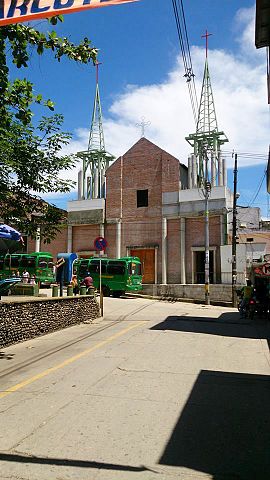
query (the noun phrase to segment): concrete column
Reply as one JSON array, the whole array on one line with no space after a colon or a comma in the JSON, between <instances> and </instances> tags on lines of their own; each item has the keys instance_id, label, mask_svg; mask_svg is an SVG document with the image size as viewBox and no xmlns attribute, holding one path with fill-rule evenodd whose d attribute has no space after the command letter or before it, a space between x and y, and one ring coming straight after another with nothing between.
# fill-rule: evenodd
<instances>
[{"instance_id":1,"label":"concrete column","mask_svg":"<svg viewBox=\"0 0 270 480\"><path fill-rule=\"evenodd\" d=\"M101 183L100 198L106 198L106 189L105 187L106 183L105 185L106 180L105 173L106 172L105 169L102 169L101 172Z\"/></svg>"},{"instance_id":2,"label":"concrete column","mask_svg":"<svg viewBox=\"0 0 270 480\"><path fill-rule=\"evenodd\" d=\"M99 193L98 189L99 191L99 172L97 168L95 168L94 173L94 190L92 198L98 198Z\"/></svg>"},{"instance_id":3,"label":"concrete column","mask_svg":"<svg viewBox=\"0 0 270 480\"><path fill-rule=\"evenodd\" d=\"M87 176L86 183L86 192L85 199L91 199L93 194L92 191L92 178L91 176Z\"/></svg>"},{"instance_id":4,"label":"concrete column","mask_svg":"<svg viewBox=\"0 0 270 480\"><path fill-rule=\"evenodd\" d=\"M188 189L191 189L192 187L192 157L190 157L192 156L188 157Z\"/></svg>"},{"instance_id":5,"label":"concrete column","mask_svg":"<svg viewBox=\"0 0 270 480\"><path fill-rule=\"evenodd\" d=\"M121 225L122 227L121 221L118 221L116 225L116 258L121 258Z\"/></svg>"},{"instance_id":6,"label":"concrete column","mask_svg":"<svg viewBox=\"0 0 270 480\"><path fill-rule=\"evenodd\" d=\"M37 229L35 241L35 252L40 252L41 235L40 234L40 227L37 227Z\"/></svg>"},{"instance_id":7,"label":"concrete column","mask_svg":"<svg viewBox=\"0 0 270 480\"><path fill-rule=\"evenodd\" d=\"M226 186L227 186L227 174L226 159L224 158L222 158L222 163L223 179L223 185Z\"/></svg>"},{"instance_id":8,"label":"concrete column","mask_svg":"<svg viewBox=\"0 0 270 480\"><path fill-rule=\"evenodd\" d=\"M157 276L158 270L158 247L155 247L155 284L159 283L158 282L158 274Z\"/></svg>"},{"instance_id":9,"label":"concrete column","mask_svg":"<svg viewBox=\"0 0 270 480\"><path fill-rule=\"evenodd\" d=\"M223 172L222 163L221 152L218 152L218 186L223 186Z\"/></svg>"},{"instance_id":10,"label":"concrete column","mask_svg":"<svg viewBox=\"0 0 270 480\"><path fill-rule=\"evenodd\" d=\"M167 284L167 218L163 217L162 222L162 284Z\"/></svg>"},{"instance_id":11,"label":"concrete column","mask_svg":"<svg viewBox=\"0 0 270 480\"><path fill-rule=\"evenodd\" d=\"M211 152L211 183L212 187L216 186L216 162L215 153L213 152Z\"/></svg>"},{"instance_id":12,"label":"concrete column","mask_svg":"<svg viewBox=\"0 0 270 480\"><path fill-rule=\"evenodd\" d=\"M224 221L224 216L222 215L220 215L220 244L221 246L224 245L225 230L224 226L225 228Z\"/></svg>"},{"instance_id":13,"label":"concrete column","mask_svg":"<svg viewBox=\"0 0 270 480\"><path fill-rule=\"evenodd\" d=\"M82 190L83 190L82 186L83 178L83 173L81 169L78 173L78 200L81 200L82 198L83 193Z\"/></svg>"},{"instance_id":14,"label":"concrete column","mask_svg":"<svg viewBox=\"0 0 270 480\"><path fill-rule=\"evenodd\" d=\"M101 223L100 226L100 236L104 238L105 234L104 223Z\"/></svg>"},{"instance_id":15,"label":"concrete column","mask_svg":"<svg viewBox=\"0 0 270 480\"><path fill-rule=\"evenodd\" d=\"M194 154L190 157L192 157L192 186L193 188L197 188L197 160L195 155Z\"/></svg>"},{"instance_id":16,"label":"concrete column","mask_svg":"<svg viewBox=\"0 0 270 480\"><path fill-rule=\"evenodd\" d=\"M186 227L186 219L181 217L180 222L180 260L181 258L180 265L180 269L181 267L180 274L180 280L181 284L186 284L186 266L185 262L186 250L186 243L185 239Z\"/></svg>"},{"instance_id":17,"label":"concrete column","mask_svg":"<svg viewBox=\"0 0 270 480\"><path fill-rule=\"evenodd\" d=\"M67 230L67 251L68 253L72 253L72 248L73 236L72 225L68 225Z\"/></svg>"}]
</instances>

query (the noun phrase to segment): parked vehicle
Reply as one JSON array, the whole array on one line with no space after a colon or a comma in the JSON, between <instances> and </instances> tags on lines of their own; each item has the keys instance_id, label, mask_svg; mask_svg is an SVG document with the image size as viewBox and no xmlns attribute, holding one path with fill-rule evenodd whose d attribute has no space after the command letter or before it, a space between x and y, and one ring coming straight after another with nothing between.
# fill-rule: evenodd
<instances>
[{"instance_id":1,"label":"parked vehicle","mask_svg":"<svg viewBox=\"0 0 270 480\"><path fill-rule=\"evenodd\" d=\"M14 286L21 281L20 278L6 278L8 279L4 279L0 280L0 298L1 300L1 296L8 295L12 290L13 286Z\"/></svg>"},{"instance_id":2,"label":"parked vehicle","mask_svg":"<svg viewBox=\"0 0 270 480\"><path fill-rule=\"evenodd\" d=\"M29 254L8 254L0 256L0 278L4 279L5 278L11 277L19 273L20 277L22 276L22 272L26 269L29 273L30 278L34 276L36 283L43 285L49 285L55 281L54 266L53 257L50 253L44 252L36 252Z\"/></svg>"},{"instance_id":3,"label":"parked vehicle","mask_svg":"<svg viewBox=\"0 0 270 480\"><path fill-rule=\"evenodd\" d=\"M86 259L84 258L77 260L76 265L78 280L80 284L89 272L93 280L94 287L98 290L100 289L100 279L101 281L101 286L104 296L108 296L111 294L115 297L119 297L126 292L137 292L142 290L142 268L140 260L138 257L123 257L118 259L100 258L93 257ZM100 276L100 262L101 264L101 279Z\"/></svg>"}]
</instances>

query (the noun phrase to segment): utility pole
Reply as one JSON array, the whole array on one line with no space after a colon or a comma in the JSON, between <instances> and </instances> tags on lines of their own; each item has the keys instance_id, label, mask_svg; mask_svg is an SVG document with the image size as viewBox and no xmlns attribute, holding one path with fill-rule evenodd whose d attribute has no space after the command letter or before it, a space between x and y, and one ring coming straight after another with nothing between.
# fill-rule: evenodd
<instances>
[{"instance_id":1,"label":"utility pole","mask_svg":"<svg viewBox=\"0 0 270 480\"><path fill-rule=\"evenodd\" d=\"M237 307L236 283L237 276L236 253L237 228L237 171L238 173L237 166L237 155L235 152L234 157L234 180L233 203L233 210L232 233L232 303L233 307Z\"/></svg>"},{"instance_id":2,"label":"utility pole","mask_svg":"<svg viewBox=\"0 0 270 480\"><path fill-rule=\"evenodd\" d=\"M205 305L210 305L210 301L209 280L209 251L209 200L211 189L211 184L208 177L209 176L208 171L208 159L207 152L205 149L205 189L204 193L205 197Z\"/></svg>"}]
</instances>

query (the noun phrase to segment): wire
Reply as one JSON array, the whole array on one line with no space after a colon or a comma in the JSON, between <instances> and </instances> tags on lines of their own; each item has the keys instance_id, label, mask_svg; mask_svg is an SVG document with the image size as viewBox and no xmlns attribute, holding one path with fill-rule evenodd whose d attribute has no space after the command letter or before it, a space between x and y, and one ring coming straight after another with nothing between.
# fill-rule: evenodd
<instances>
[{"instance_id":1,"label":"wire","mask_svg":"<svg viewBox=\"0 0 270 480\"><path fill-rule=\"evenodd\" d=\"M185 73L184 77L186 77L187 81L192 110L194 118L195 124L197 123L198 109L198 102L195 83L195 76L193 72L193 68L192 63L188 36L186 23L184 9L183 0L172 0L172 2L178 35L181 52L184 66Z\"/></svg>"},{"instance_id":2,"label":"wire","mask_svg":"<svg viewBox=\"0 0 270 480\"><path fill-rule=\"evenodd\" d=\"M249 206L249 207L253 205L255 201L258 196L262 186L264 180L267 172L267 170L266 168L259 184L257 191L254 196L252 200L248 206Z\"/></svg>"}]
</instances>

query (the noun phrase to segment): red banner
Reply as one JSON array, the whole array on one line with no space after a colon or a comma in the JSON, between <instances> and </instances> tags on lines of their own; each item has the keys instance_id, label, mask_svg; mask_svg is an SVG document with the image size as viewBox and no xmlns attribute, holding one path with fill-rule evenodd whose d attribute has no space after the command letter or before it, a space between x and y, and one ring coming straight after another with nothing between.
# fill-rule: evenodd
<instances>
[{"instance_id":1,"label":"red banner","mask_svg":"<svg viewBox=\"0 0 270 480\"><path fill-rule=\"evenodd\" d=\"M114 5L134 2L139 0L0 0L0 26L10 24L34 20L40 18L46 18L59 15L76 12L84 10Z\"/></svg>"}]
</instances>

